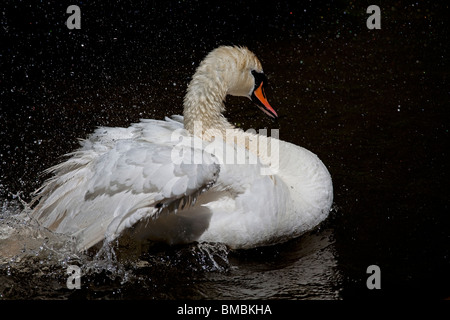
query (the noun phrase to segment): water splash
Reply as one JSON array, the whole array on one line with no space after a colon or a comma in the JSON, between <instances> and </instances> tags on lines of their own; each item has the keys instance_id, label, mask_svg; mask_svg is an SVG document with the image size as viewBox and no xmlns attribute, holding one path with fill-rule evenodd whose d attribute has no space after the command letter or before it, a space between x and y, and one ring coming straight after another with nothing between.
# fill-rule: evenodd
<instances>
[{"instance_id":1,"label":"water splash","mask_svg":"<svg viewBox=\"0 0 450 320\"><path fill-rule=\"evenodd\" d=\"M200 274L207 272L226 272L230 267L228 256L229 250L225 245L206 243L183 246L171 246L160 244L150 244L137 250L114 242L104 245L98 252L77 253L74 240L67 236L54 233L38 225L29 215L29 211L17 200L10 201L4 200L1 205L0 220L0 299L64 299L74 297L80 297L93 299L107 297L111 298L120 297L125 293L128 298L134 287L139 284L139 294L147 292L149 297L158 298L172 298L165 290L167 279L184 281L190 278L193 273ZM80 268L81 282L81 290L71 290L67 287L68 267L75 265Z\"/></svg>"}]
</instances>

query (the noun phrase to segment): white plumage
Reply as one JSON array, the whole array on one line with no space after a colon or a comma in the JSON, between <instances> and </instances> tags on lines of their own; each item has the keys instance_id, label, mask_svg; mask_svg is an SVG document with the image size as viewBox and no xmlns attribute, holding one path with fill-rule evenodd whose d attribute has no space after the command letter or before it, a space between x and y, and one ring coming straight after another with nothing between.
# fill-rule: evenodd
<instances>
[{"instance_id":1,"label":"white plumage","mask_svg":"<svg viewBox=\"0 0 450 320\"><path fill-rule=\"evenodd\" d=\"M260 62L247 48L220 47L209 54L198 68L188 88L184 103L184 117L176 116L163 120L144 120L127 128L98 128L87 140L82 140L80 149L70 154L68 160L47 170L54 175L35 193L33 217L42 225L55 232L75 236L79 250L85 250L98 243L111 241L125 234L138 241L146 239L171 243L186 243L194 241L222 242L233 248L248 248L280 242L300 235L325 219L329 212L333 197L331 177L322 162L308 150L273 138L261 136L234 128L223 116L225 95L230 94L251 97L268 115L277 116L266 100L263 90L264 79ZM239 156L242 164L235 164Z\"/></svg>"}]
</instances>

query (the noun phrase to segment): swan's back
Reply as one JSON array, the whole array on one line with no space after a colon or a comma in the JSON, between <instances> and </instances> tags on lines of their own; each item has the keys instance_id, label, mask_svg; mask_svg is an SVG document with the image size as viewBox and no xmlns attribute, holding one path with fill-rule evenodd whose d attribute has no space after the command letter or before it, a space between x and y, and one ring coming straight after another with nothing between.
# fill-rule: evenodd
<instances>
[{"instance_id":1,"label":"swan's back","mask_svg":"<svg viewBox=\"0 0 450 320\"><path fill-rule=\"evenodd\" d=\"M291 216L293 225L300 226L293 234L300 234L313 228L328 217L333 201L333 191L332 180L329 172L321 160L313 153L306 149L287 142L282 141L280 144L280 155L284 155L280 160L280 168L286 168L280 170L279 176L286 184L290 193L290 198L292 202L292 208L293 212Z\"/></svg>"},{"instance_id":2,"label":"swan's back","mask_svg":"<svg viewBox=\"0 0 450 320\"><path fill-rule=\"evenodd\" d=\"M233 191L242 188L243 192L227 196L227 201L219 201L208 204L214 213L211 218L209 226L201 236L200 240L222 242L235 249L243 249L279 243L297 237L313 228L326 219L330 211L333 200L333 190L331 177L327 169L322 162L316 155L304 148L279 140L273 141L274 138L259 136L259 145L276 145L279 152L268 157L264 157L264 164L260 162L255 165L249 165L239 168L243 165L222 165L220 175L216 184L220 189L224 186L233 186ZM207 192L200 197L209 197ZM262 170L266 170L265 174L261 174Z\"/></svg>"}]
</instances>

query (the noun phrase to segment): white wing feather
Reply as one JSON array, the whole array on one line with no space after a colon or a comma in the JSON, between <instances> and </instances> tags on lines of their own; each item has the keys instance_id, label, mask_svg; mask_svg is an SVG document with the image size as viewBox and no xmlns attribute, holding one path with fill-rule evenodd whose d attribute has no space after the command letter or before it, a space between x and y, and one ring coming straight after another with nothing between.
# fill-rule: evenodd
<instances>
[{"instance_id":1,"label":"white wing feather","mask_svg":"<svg viewBox=\"0 0 450 320\"><path fill-rule=\"evenodd\" d=\"M186 197L196 196L208 188L216 181L219 171L218 161L213 155L194 149L195 145L202 146L202 142L193 143L193 138L183 131L180 121L166 119L166 121L144 120L128 128L99 128L87 139L81 142L82 147L71 155L68 160L47 170L48 173L53 173L54 177L50 179L37 191L35 201L40 200L32 213L40 224L56 232L70 234L78 238L78 249L86 249L103 240L111 241L120 235L123 230L130 227L143 218L157 217L161 209ZM179 146L179 140L173 141L172 134L176 129L183 138L184 147L179 163L171 160L175 148ZM204 161L200 164L191 164L191 152L200 152Z\"/></svg>"}]
</instances>

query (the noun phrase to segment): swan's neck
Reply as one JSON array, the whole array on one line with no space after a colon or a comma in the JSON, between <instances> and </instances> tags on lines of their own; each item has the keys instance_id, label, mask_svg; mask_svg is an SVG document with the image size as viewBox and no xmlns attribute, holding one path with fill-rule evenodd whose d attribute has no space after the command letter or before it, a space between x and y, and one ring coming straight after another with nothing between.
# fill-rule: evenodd
<instances>
[{"instance_id":1,"label":"swan's neck","mask_svg":"<svg viewBox=\"0 0 450 320\"><path fill-rule=\"evenodd\" d=\"M224 101L228 91L227 80L223 78L223 74L216 74L201 65L195 74L188 87L186 95L184 99L184 126L187 131L193 135L197 135L204 140L210 141L214 137L220 137L229 143L239 145L247 149L254 154L258 156L261 162L270 166L274 159L278 161L277 153L278 147L278 139L274 140L258 134L245 132L231 125L223 115L225 110Z\"/></svg>"},{"instance_id":2,"label":"swan's neck","mask_svg":"<svg viewBox=\"0 0 450 320\"><path fill-rule=\"evenodd\" d=\"M220 134L225 135L226 130L234 128L223 115L225 109L224 102L228 89L227 79L222 78L224 75L217 71L213 71L207 66L201 65L195 74L188 87L186 95L184 99L184 123L185 129L192 134L198 134L198 128L201 128L202 138L206 140L210 139L208 132L220 132Z\"/></svg>"}]
</instances>

